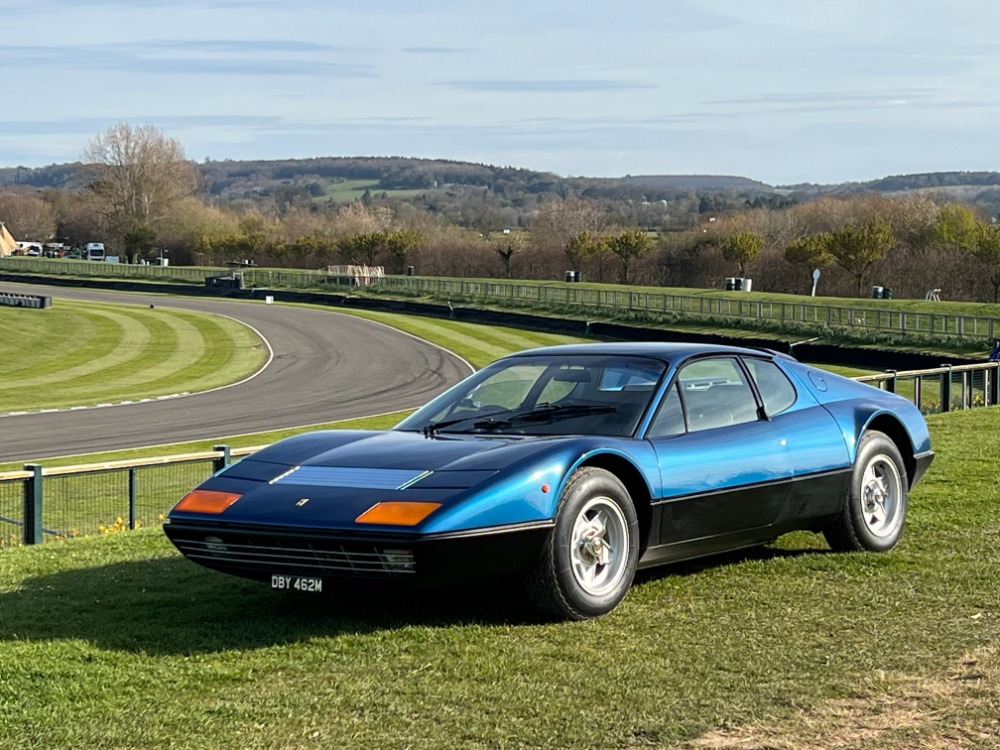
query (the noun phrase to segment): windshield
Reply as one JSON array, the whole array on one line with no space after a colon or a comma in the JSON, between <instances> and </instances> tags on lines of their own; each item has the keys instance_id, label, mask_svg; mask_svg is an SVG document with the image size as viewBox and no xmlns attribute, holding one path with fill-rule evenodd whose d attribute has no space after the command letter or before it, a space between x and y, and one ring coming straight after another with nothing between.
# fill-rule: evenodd
<instances>
[{"instance_id":1,"label":"windshield","mask_svg":"<svg viewBox=\"0 0 1000 750\"><path fill-rule=\"evenodd\" d=\"M429 433L489 433L543 435L591 434L623 437L633 435L668 364L640 357L550 355L534 357L519 357L502 360L471 376L397 425L399 430L423 430Z\"/></svg>"}]
</instances>

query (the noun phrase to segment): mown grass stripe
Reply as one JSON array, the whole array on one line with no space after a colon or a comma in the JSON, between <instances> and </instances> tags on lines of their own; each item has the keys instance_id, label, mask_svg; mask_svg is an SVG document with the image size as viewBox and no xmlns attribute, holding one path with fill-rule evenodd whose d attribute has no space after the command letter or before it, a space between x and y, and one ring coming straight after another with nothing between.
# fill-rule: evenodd
<instances>
[{"instance_id":1,"label":"mown grass stripe","mask_svg":"<svg viewBox=\"0 0 1000 750\"><path fill-rule=\"evenodd\" d=\"M92 314L99 320L96 324L97 332L92 340L101 348L102 354L80 363L65 367L58 372L30 379L29 387L38 387L46 385L61 384L63 392L84 391L102 380L114 381L120 373L136 369L133 362L156 349L151 332L140 317L127 314L118 314L112 311L103 311Z\"/></svg>"},{"instance_id":2,"label":"mown grass stripe","mask_svg":"<svg viewBox=\"0 0 1000 750\"><path fill-rule=\"evenodd\" d=\"M83 365L95 359L111 355L123 334L117 323L108 321L107 317L94 310L81 310L71 319L54 322L53 326L58 334L52 339L42 330L30 344L21 346L9 341L0 342L3 354L2 360L13 365L6 370L2 388L22 382L37 383L39 378L54 373L61 373L70 368ZM62 346L63 342L60 332L67 334L78 344L65 350Z\"/></svg>"},{"instance_id":3,"label":"mown grass stripe","mask_svg":"<svg viewBox=\"0 0 1000 750\"><path fill-rule=\"evenodd\" d=\"M67 358L79 352L80 361L91 356L88 348L94 332L93 320L79 314L79 310L68 309L61 307L40 310L0 307L0 374L1 382L13 377L36 376L61 369Z\"/></svg>"},{"instance_id":4,"label":"mown grass stripe","mask_svg":"<svg viewBox=\"0 0 1000 750\"><path fill-rule=\"evenodd\" d=\"M184 310L148 309L137 306L66 302L56 316L43 315L32 318L5 315L0 320L13 326L12 335L0 338L0 413L128 400L217 387L240 380L258 368L267 356L256 332L232 319Z\"/></svg>"},{"instance_id":5,"label":"mown grass stripe","mask_svg":"<svg viewBox=\"0 0 1000 750\"><path fill-rule=\"evenodd\" d=\"M87 347L79 349L64 359L51 361L47 372L43 374L22 371L18 380L9 380L0 387L0 391L21 388L37 390L43 386L61 383L72 389L74 384L84 381L96 372L100 372L135 357L149 340L148 331L135 320L125 315L118 315L110 311L86 311L85 316L92 322L92 332ZM32 357L30 350L21 356ZM48 343L43 341L41 345L45 347Z\"/></svg>"}]
</instances>

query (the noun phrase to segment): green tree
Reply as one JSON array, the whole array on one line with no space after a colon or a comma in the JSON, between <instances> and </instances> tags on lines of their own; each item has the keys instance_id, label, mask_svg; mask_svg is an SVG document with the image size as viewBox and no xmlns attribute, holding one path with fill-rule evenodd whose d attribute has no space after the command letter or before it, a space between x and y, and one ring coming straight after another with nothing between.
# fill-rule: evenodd
<instances>
[{"instance_id":1,"label":"green tree","mask_svg":"<svg viewBox=\"0 0 1000 750\"><path fill-rule=\"evenodd\" d=\"M124 234L122 239L123 247L126 257L133 260L141 258L149 259L153 257L157 236L155 231L147 224L137 224Z\"/></svg>"},{"instance_id":2,"label":"green tree","mask_svg":"<svg viewBox=\"0 0 1000 750\"><path fill-rule=\"evenodd\" d=\"M817 234L806 236L793 241L786 247L784 256L786 261L792 265L805 267L810 275L809 288L812 289L812 270L828 266L834 259L829 250L829 245L831 238L830 233L822 232Z\"/></svg>"},{"instance_id":3,"label":"green tree","mask_svg":"<svg viewBox=\"0 0 1000 750\"><path fill-rule=\"evenodd\" d=\"M1000 226L987 223L979 222L976 227L974 242L969 250L985 267L990 276L990 281L993 287L993 303L1000 301Z\"/></svg>"},{"instance_id":4,"label":"green tree","mask_svg":"<svg viewBox=\"0 0 1000 750\"><path fill-rule=\"evenodd\" d=\"M619 260L619 283L625 284L629 283L629 274L631 262L647 253L652 247L652 241L643 230L636 229L630 229L609 237L605 240L604 245L608 252L616 256Z\"/></svg>"},{"instance_id":5,"label":"green tree","mask_svg":"<svg viewBox=\"0 0 1000 750\"><path fill-rule=\"evenodd\" d=\"M865 275L872 265L884 259L889 250L895 245L896 239L890 221L876 217L859 224L846 225L832 232L828 245L828 250L838 265L854 277L857 285L857 293L861 297Z\"/></svg>"},{"instance_id":6,"label":"green tree","mask_svg":"<svg viewBox=\"0 0 1000 750\"><path fill-rule=\"evenodd\" d=\"M948 204L941 207L936 221L930 228L930 236L932 241L944 246L957 248L961 250L970 251L977 242L980 228L973 211L968 207L956 204Z\"/></svg>"},{"instance_id":7,"label":"green tree","mask_svg":"<svg viewBox=\"0 0 1000 750\"><path fill-rule=\"evenodd\" d=\"M764 237L758 233L749 231L741 231L727 237L721 243L720 249L725 260L736 263L738 268L738 275L742 277L746 275L746 269L748 265L758 258L762 251L765 243Z\"/></svg>"},{"instance_id":8,"label":"green tree","mask_svg":"<svg viewBox=\"0 0 1000 750\"><path fill-rule=\"evenodd\" d=\"M375 265L375 260L384 249L384 231L373 231L354 234L342 238L337 241L338 248L350 264L371 266Z\"/></svg>"},{"instance_id":9,"label":"green tree","mask_svg":"<svg viewBox=\"0 0 1000 750\"><path fill-rule=\"evenodd\" d=\"M409 254L420 245L422 238L419 233L412 229L386 230L384 240L385 248L391 255L397 259L400 273L403 272Z\"/></svg>"},{"instance_id":10,"label":"green tree","mask_svg":"<svg viewBox=\"0 0 1000 750\"><path fill-rule=\"evenodd\" d=\"M578 269L585 258L589 257L597 252L600 246L599 240L589 231L582 231L571 236L565 243L564 250L567 259L572 269Z\"/></svg>"},{"instance_id":11,"label":"green tree","mask_svg":"<svg viewBox=\"0 0 1000 750\"><path fill-rule=\"evenodd\" d=\"M396 258L402 267L409 253L421 243L421 237L418 232L408 229L384 229L375 231L360 232L340 238L336 244L350 264L374 266L377 259L382 255L390 254Z\"/></svg>"}]
</instances>

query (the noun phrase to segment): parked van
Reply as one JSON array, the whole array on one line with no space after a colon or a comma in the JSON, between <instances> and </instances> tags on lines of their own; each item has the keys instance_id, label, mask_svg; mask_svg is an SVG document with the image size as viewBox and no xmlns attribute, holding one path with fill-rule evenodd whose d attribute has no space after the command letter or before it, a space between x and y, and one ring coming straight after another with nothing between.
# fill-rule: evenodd
<instances>
[{"instance_id":1,"label":"parked van","mask_svg":"<svg viewBox=\"0 0 1000 750\"><path fill-rule=\"evenodd\" d=\"M105 261L105 248L103 243L91 242L86 245L86 259L88 260Z\"/></svg>"}]
</instances>

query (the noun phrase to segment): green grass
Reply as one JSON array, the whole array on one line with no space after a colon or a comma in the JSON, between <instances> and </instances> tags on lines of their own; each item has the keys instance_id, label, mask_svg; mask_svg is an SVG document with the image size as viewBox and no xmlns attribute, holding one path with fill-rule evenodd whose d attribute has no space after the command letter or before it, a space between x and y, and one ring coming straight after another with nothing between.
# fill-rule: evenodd
<instances>
[{"instance_id":1,"label":"green grass","mask_svg":"<svg viewBox=\"0 0 1000 750\"><path fill-rule=\"evenodd\" d=\"M790 534L770 548L645 573L618 611L597 622L552 624L541 621L507 588L384 598L345 593L318 599L277 595L263 586L206 571L178 557L157 529L61 542L0 553L0 705L0 746L15 748L241 748L691 747L696 737L730 738L734 747L823 747L854 732L853 748L996 747L1000 706L1000 588L998 442L969 439L1000 430L1000 409L983 409L929 418L938 459L914 494L907 529L900 547L887 555L830 554L818 536Z\"/></svg>"},{"instance_id":2,"label":"green grass","mask_svg":"<svg viewBox=\"0 0 1000 750\"><path fill-rule=\"evenodd\" d=\"M232 319L183 310L60 300L57 305L46 309L0 307L0 413L128 401L180 393L201 391L237 382L257 370L266 360L269 353L255 332Z\"/></svg>"},{"instance_id":3,"label":"green grass","mask_svg":"<svg viewBox=\"0 0 1000 750\"><path fill-rule=\"evenodd\" d=\"M242 748L357 747L685 747L696 736L755 739L758 747L824 746L829 737L885 724L874 746L870 734L851 747L910 748L957 737L968 747L994 747L998 697L1000 610L996 465L1000 459L1000 442L969 439L1000 429L1000 410L984 409L929 418L938 458L913 498L908 529L900 548L888 555L832 555L814 534L790 534L767 550L673 567L643 575L618 612L596 623L542 623L510 589L441 593L384 600L355 593L316 600L275 595L264 586L212 573L180 559L157 529L6 550L0 556L0 747ZM552 342L545 335L430 319L402 318L411 333L446 342L478 366L501 350ZM186 450L222 442L253 445L283 436L272 434L207 441ZM386 427L402 415L386 415L338 426ZM897 719L915 707L935 719L933 726ZM402 324L397 315L365 315Z\"/></svg>"},{"instance_id":4,"label":"green grass","mask_svg":"<svg viewBox=\"0 0 1000 750\"><path fill-rule=\"evenodd\" d=\"M378 181L369 179L357 179L332 182L327 184L325 194L322 199L331 199L338 202L351 202L360 199L367 190L373 195L377 196L384 192L390 197L403 198L410 197L421 194L433 193L435 189L391 189L387 190L379 186Z\"/></svg>"}]
</instances>

